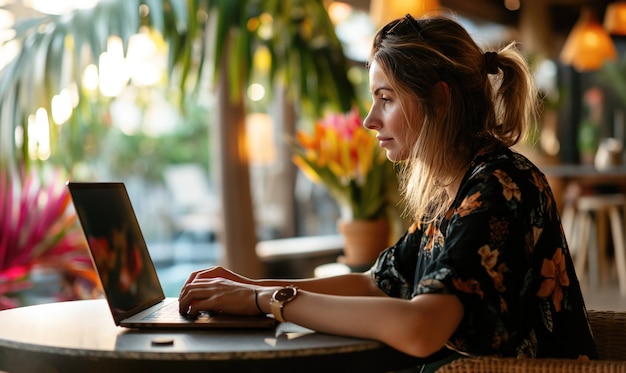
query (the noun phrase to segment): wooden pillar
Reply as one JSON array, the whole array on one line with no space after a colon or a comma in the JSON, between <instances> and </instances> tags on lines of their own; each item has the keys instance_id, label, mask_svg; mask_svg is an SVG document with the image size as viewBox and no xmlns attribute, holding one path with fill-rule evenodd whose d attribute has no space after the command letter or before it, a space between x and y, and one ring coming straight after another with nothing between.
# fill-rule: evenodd
<instances>
[{"instance_id":1,"label":"wooden pillar","mask_svg":"<svg viewBox=\"0 0 626 373\"><path fill-rule=\"evenodd\" d=\"M274 89L273 116L274 122L279 132L279 147L278 158L280 173L280 179L282 200L280 204L281 213L284 218L284 225L281 230L283 237L292 237L297 235L295 188L297 170L292 161L292 145L285 139L295 137L296 119L296 114L293 102L290 100L285 87L279 83L276 83Z\"/></svg>"},{"instance_id":2,"label":"wooden pillar","mask_svg":"<svg viewBox=\"0 0 626 373\"><path fill-rule=\"evenodd\" d=\"M543 56L545 58L553 58L558 54L552 43L553 38L551 29L552 25L550 15L549 2L544 0L526 0L521 3L519 22L518 26L523 50L527 53Z\"/></svg>"},{"instance_id":3,"label":"wooden pillar","mask_svg":"<svg viewBox=\"0 0 626 373\"><path fill-rule=\"evenodd\" d=\"M254 278L262 276L262 266L255 252L257 240L250 184L249 162L246 151L245 130L245 109L243 97L233 99L228 78L230 69L237 68L237 63L232 63L228 60L230 44L223 52L218 84L218 109L216 135L218 140L215 154L220 158L216 163L220 197L222 206L222 222L223 226L218 238L224 246L223 265L228 268L240 274Z\"/></svg>"}]
</instances>

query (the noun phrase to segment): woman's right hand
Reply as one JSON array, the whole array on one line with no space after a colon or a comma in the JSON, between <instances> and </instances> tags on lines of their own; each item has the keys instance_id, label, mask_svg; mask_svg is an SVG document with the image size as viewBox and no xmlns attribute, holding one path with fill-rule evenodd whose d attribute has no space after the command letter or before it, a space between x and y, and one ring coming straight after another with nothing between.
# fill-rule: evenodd
<instances>
[{"instance_id":1,"label":"woman's right hand","mask_svg":"<svg viewBox=\"0 0 626 373\"><path fill-rule=\"evenodd\" d=\"M243 300L248 297L250 292L254 288L247 286L253 282L249 279L220 266L216 266L192 272L181 289L179 297L180 314L196 313L203 309L208 310L216 311L215 298L221 299L219 311L227 311L231 313L240 313L247 314L251 312L257 313L256 306L250 311L245 309L233 308L230 306L246 304ZM237 300L237 297L244 299L233 303L224 302L224 299L232 298Z\"/></svg>"},{"instance_id":2,"label":"woman's right hand","mask_svg":"<svg viewBox=\"0 0 626 373\"><path fill-rule=\"evenodd\" d=\"M236 282L248 284L252 283L252 280L248 278L235 273L223 267L219 266L216 266L203 269L192 272L188 278L183 286L189 284L195 280L199 279L220 278L227 279Z\"/></svg>"}]
</instances>

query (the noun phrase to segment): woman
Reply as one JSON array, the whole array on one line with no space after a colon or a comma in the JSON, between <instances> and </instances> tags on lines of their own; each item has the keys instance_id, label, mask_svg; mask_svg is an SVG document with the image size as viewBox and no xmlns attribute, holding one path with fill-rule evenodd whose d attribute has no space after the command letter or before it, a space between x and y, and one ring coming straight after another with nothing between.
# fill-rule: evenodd
<instances>
[{"instance_id":1,"label":"woman","mask_svg":"<svg viewBox=\"0 0 626 373\"><path fill-rule=\"evenodd\" d=\"M321 332L376 339L410 355L426 359L448 355L444 362L462 355L487 355L584 359L597 358L582 296L550 188L542 173L529 161L509 148L521 139L535 112L537 96L529 70L521 54L511 45L497 52L482 52L464 29L454 21L441 16L416 20L409 15L384 26L376 35L368 67L373 104L363 126L375 132L390 161L402 163L402 194L415 223L396 244L382 253L370 271L328 278L285 281L248 279L219 267L193 273L180 293L180 312L194 314L204 309L242 314L273 313L278 320L287 320Z\"/></svg>"}]
</instances>

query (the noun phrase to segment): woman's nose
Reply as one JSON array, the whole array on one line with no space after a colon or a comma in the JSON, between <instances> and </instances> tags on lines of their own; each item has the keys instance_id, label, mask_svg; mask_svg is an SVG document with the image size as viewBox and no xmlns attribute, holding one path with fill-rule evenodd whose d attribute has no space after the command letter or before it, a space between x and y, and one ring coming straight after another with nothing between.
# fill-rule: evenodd
<instances>
[{"instance_id":1,"label":"woman's nose","mask_svg":"<svg viewBox=\"0 0 626 373\"><path fill-rule=\"evenodd\" d=\"M379 128L380 128L380 121L376 119L371 110L370 111L363 121L363 125L366 129L371 130L375 130Z\"/></svg>"}]
</instances>

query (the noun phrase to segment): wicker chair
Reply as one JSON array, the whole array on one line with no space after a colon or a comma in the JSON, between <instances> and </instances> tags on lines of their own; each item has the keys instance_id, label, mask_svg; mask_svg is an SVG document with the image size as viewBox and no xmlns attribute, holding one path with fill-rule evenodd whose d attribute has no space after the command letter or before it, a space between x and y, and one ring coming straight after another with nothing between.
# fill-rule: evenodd
<instances>
[{"instance_id":1,"label":"wicker chair","mask_svg":"<svg viewBox=\"0 0 626 373\"><path fill-rule=\"evenodd\" d=\"M536 372L547 373L555 372L572 373L592 372L615 373L626 373L626 312L606 311L589 311L589 318L595 339L600 360L589 361L585 362L565 359L527 359L483 357L460 359L442 367L436 372L440 373L507 373L511 372L520 373Z\"/></svg>"}]
</instances>

